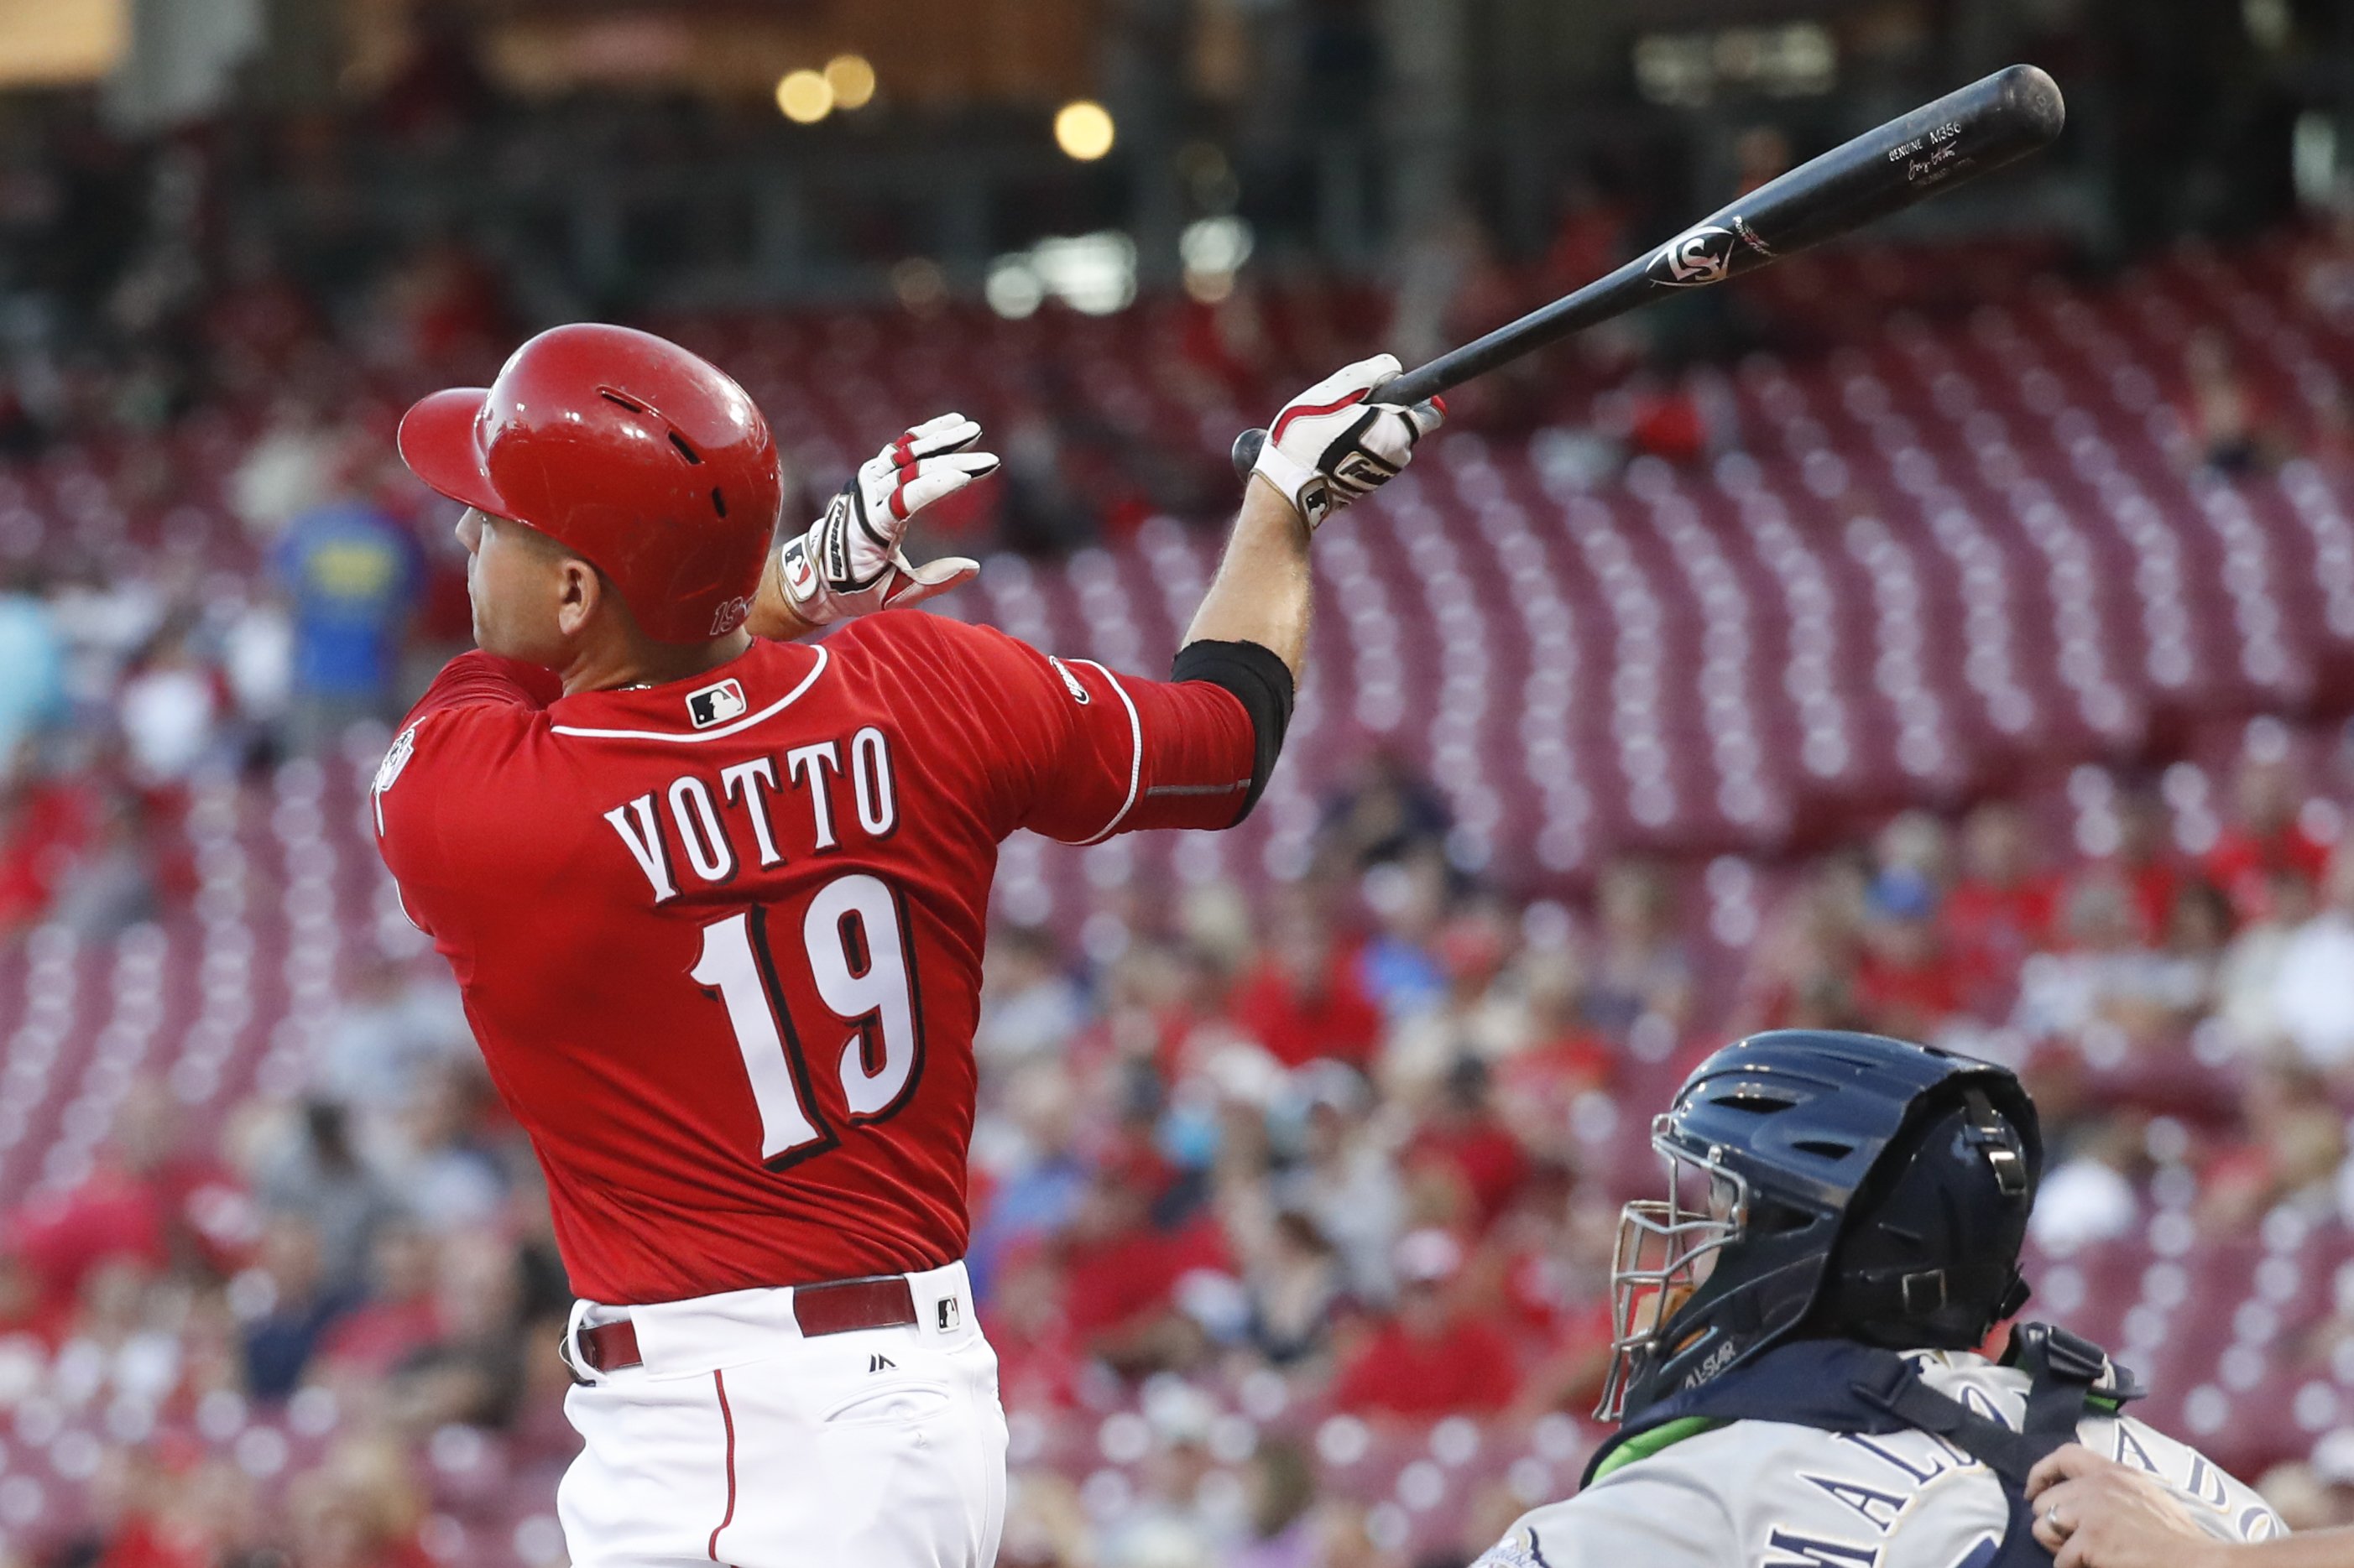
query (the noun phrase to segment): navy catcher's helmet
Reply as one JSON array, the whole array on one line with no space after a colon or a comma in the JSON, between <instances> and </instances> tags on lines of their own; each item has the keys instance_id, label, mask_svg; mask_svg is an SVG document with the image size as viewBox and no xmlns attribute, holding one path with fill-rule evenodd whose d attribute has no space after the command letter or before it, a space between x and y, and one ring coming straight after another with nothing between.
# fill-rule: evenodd
<instances>
[{"instance_id":1,"label":"navy catcher's helmet","mask_svg":"<svg viewBox=\"0 0 2354 1568\"><path fill-rule=\"evenodd\" d=\"M1626 1205L1614 1275L1614 1362L1597 1416L1614 1421L1670 1393L1709 1381L1788 1338L1840 1336L1893 1348L1973 1348L2027 1298L2016 1265L2042 1161L2035 1112L2009 1069L1884 1037L1825 1030L1756 1034L1716 1052L1696 1069L1653 1127L1653 1144L1669 1165L1669 1199Z\"/></svg>"}]
</instances>

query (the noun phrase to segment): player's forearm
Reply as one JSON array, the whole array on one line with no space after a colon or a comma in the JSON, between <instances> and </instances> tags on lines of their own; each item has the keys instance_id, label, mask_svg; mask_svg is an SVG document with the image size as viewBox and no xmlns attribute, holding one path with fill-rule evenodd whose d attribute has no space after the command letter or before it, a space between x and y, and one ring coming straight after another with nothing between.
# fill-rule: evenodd
<instances>
[{"instance_id":1,"label":"player's forearm","mask_svg":"<svg viewBox=\"0 0 2354 1568\"><path fill-rule=\"evenodd\" d=\"M1187 632L1185 642L1228 641L1255 643L1277 654L1298 682L1303 676L1310 620L1312 582L1309 557L1310 530L1288 501L1263 479L1254 479L1246 488L1243 504L1218 568Z\"/></svg>"}]
</instances>

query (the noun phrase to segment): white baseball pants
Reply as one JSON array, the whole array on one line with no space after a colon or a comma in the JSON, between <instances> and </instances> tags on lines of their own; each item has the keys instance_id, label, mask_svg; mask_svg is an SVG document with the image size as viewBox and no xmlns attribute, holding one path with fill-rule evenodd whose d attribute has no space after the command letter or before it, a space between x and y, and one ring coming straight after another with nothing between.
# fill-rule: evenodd
<instances>
[{"instance_id":1,"label":"white baseball pants","mask_svg":"<svg viewBox=\"0 0 2354 1568\"><path fill-rule=\"evenodd\" d=\"M998 1397L996 1358L976 1323L969 1282L961 1263L909 1277L917 1324L803 1338L790 1309L790 1289L748 1290L628 1309L643 1364L590 1377L569 1391L565 1411L587 1446L563 1478L557 1506L573 1568L990 1568L997 1552L1005 1504L1006 1425ZM583 1303L574 1309L573 1329L625 1314Z\"/></svg>"}]
</instances>

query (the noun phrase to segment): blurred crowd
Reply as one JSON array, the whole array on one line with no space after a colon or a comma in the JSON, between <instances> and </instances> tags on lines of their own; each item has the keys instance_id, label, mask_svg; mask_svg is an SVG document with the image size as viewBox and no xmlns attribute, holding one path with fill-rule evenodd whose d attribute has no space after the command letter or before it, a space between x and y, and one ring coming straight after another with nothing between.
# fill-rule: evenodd
<instances>
[{"instance_id":1,"label":"blurred crowd","mask_svg":"<svg viewBox=\"0 0 2354 1568\"><path fill-rule=\"evenodd\" d=\"M1760 893L1754 931L1710 929L1687 868L1620 860L1583 900L1514 902L1449 866L1440 797L1404 768L1372 765L1331 800L1310 874L1253 898L1225 884L1120 906L1118 945L1006 925L989 950L970 1259L1017 1436L1007 1561L1019 1568L1248 1563L1263 1568L1405 1568L1467 1558L1526 1501L1498 1480L1461 1510L1459 1550L1407 1560L1383 1510L1320 1489L1319 1422L1347 1415L1373 1431L1424 1430L1458 1415L1514 1431L1589 1409L1606 1363L1606 1277L1618 1202L1649 1184L1643 1128L1691 1059L1737 1031L1788 1024L1872 1028L2007 1058L2028 1071L2044 1109L2052 1164L2036 1229L2048 1252L2133 1233L2162 1206L2230 1236L2285 1209L2329 1225L2353 1213L2354 842L2340 835L2354 781L2347 736L2250 724L2225 786L2191 810L2179 772L2144 780L2083 770L2068 802L1990 800L1955 820L1916 811L1792 869ZM0 1255L0 1399L22 1444L97 1417L76 1528L8 1534L39 1563L181 1568L267 1560L324 1568L472 1560L484 1489L519 1503L508 1562L559 1559L546 1510L570 1445L555 1345L567 1302L529 1150L487 1089L450 984L430 957L361 959L299 1090L239 1105L221 1138L190 1146L160 1086L135 1086L90 1178L14 1207ZM2275 1478L2317 1519L2354 1501L2327 1441L2315 1461ZM1121 1444L1139 1479L1104 1480L1097 1468ZM1238 1432L1225 1413L1235 1399L1267 1418Z\"/></svg>"}]
</instances>

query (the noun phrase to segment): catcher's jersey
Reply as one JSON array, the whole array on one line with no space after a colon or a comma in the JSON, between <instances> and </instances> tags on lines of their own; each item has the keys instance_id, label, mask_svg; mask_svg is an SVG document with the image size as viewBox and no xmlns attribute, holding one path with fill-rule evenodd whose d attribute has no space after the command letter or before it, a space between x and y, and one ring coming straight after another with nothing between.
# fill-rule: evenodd
<instances>
[{"instance_id":1,"label":"catcher's jersey","mask_svg":"<svg viewBox=\"0 0 2354 1568\"><path fill-rule=\"evenodd\" d=\"M377 774L372 798L379 844L408 913L451 964L489 1072L539 1155L572 1287L586 1298L622 1305L941 1266L961 1257L967 1237L965 1172L976 1083L972 1051L988 899L998 842L1020 827L1077 843L1142 827L1229 826L1246 799L1255 752L1251 721L1240 700L1214 684L1140 681L928 613L896 610L860 620L817 646L764 642L708 674L662 685L563 695L549 672L475 652L451 662L408 718Z\"/></svg>"},{"instance_id":2,"label":"catcher's jersey","mask_svg":"<svg viewBox=\"0 0 2354 1568\"><path fill-rule=\"evenodd\" d=\"M2008 1527L2009 1503L2000 1483L1984 1465L1919 1430L1868 1437L1773 1422L1742 1421L1695 1435L1614 1470L1575 1497L1529 1512L1473 1568L1570 1568L1640 1563L1646 1568L1976 1568L1992 1560ZM2281 1521L2261 1498L2191 1448L2132 1418L2089 1414L2079 1425L2079 1440L2094 1451L2154 1474L2177 1491L2200 1522L2220 1540L2257 1541L2282 1531ZM2018 1430L2024 1417L2027 1374L1966 1353L1919 1351L1911 1356L1928 1386Z\"/></svg>"}]
</instances>

